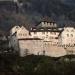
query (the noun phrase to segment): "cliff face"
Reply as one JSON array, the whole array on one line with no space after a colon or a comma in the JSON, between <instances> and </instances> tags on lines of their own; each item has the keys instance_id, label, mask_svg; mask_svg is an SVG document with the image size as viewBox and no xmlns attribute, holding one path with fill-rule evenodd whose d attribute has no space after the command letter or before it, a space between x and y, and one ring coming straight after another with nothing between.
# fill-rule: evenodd
<instances>
[{"instance_id":1,"label":"cliff face","mask_svg":"<svg viewBox=\"0 0 75 75\"><path fill-rule=\"evenodd\" d=\"M9 30L13 25L17 24L22 25L20 24L24 24L28 27L30 27L36 24L38 24L36 23L42 20L42 18L51 19L52 19L58 22L59 24L59 22L63 24L64 24L64 23L66 20L69 21L67 20L71 21L69 20L75 21L75 10L74 6L72 6L68 4L70 0L69 1L67 0L19 0L20 4L18 5L15 3L11 1L6 1L8 2L4 1L1 1L0 4L0 27L5 30ZM73 1L72 3L74 3Z\"/></svg>"}]
</instances>

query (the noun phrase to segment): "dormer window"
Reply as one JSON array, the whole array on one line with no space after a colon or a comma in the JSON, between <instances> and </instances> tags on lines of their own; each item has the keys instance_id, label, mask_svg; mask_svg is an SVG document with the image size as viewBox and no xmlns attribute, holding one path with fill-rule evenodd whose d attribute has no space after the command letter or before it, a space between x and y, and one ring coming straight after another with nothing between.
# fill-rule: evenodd
<instances>
[{"instance_id":1,"label":"dormer window","mask_svg":"<svg viewBox=\"0 0 75 75\"><path fill-rule=\"evenodd\" d=\"M52 29L47 29L50 30Z\"/></svg>"},{"instance_id":2,"label":"dormer window","mask_svg":"<svg viewBox=\"0 0 75 75\"><path fill-rule=\"evenodd\" d=\"M43 28L40 30L45 30Z\"/></svg>"},{"instance_id":3,"label":"dormer window","mask_svg":"<svg viewBox=\"0 0 75 75\"><path fill-rule=\"evenodd\" d=\"M57 27L57 25L58 24L54 23L54 27Z\"/></svg>"},{"instance_id":4,"label":"dormer window","mask_svg":"<svg viewBox=\"0 0 75 75\"><path fill-rule=\"evenodd\" d=\"M35 30L37 29L32 29Z\"/></svg>"},{"instance_id":5,"label":"dormer window","mask_svg":"<svg viewBox=\"0 0 75 75\"><path fill-rule=\"evenodd\" d=\"M60 30L62 30L62 28L57 29Z\"/></svg>"},{"instance_id":6,"label":"dormer window","mask_svg":"<svg viewBox=\"0 0 75 75\"><path fill-rule=\"evenodd\" d=\"M48 25L46 21L45 24L46 25Z\"/></svg>"},{"instance_id":7,"label":"dormer window","mask_svg":"<svg viewBox=\"0 0 75 75\"><path fill-rule=\"evenodd\" d=\"M40 22L42 23L43 26L44 24L44 22Z\"/></svg>"}]
</instances>

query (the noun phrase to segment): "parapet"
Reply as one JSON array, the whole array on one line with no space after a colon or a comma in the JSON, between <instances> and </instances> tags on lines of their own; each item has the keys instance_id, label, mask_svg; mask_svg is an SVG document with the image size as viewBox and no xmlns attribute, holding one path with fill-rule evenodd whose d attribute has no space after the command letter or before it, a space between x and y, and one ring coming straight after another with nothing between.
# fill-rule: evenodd
<instances>
[{"instance_id":1,"label":"parapet","mask_svg":"<svg viewBox=\"0 0 75 75\"><path fill-rule=\"evenodd\" d=\"M42 27L47 27L56 28L57 26L58 25L54 22L42 22L37 26Z\"/></svg>"}]
</instances>

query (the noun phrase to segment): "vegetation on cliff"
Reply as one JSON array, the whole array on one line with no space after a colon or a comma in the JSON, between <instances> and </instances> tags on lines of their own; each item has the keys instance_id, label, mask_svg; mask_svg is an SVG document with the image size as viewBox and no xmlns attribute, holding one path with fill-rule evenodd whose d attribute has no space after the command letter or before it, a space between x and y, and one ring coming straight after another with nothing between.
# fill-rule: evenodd
<instances>
[{"instance_id":1,"label":"vegetation on cliff","mask_svg":"<svg viewBox=\"0 0 75 75\"><path fill-rule=\"evenodd\" d=\"M17 75L74 75L75 73L75 57L74 59L75 55L74 57L72 56L66 56L58 58L54 58L45 56L36 56L32 55L21 58L22 57L11 55L10 56L8 55L4 56L0 56L0 75L14 75L12 74Z\"/></svg>"}]
</instances>

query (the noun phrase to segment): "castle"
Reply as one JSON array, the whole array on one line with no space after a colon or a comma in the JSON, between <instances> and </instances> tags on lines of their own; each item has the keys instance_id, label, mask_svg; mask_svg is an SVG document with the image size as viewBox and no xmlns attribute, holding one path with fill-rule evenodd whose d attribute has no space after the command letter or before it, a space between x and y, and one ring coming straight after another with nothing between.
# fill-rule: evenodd
<instances>
[{"instance_id":1,"label":"castle","mask_svg":"<svg viewBox=\"0 0 75 75\"><path fill-rule=\"evenodd\" d=\"M62 28L58 27L56 23L54 22L50 22L42 21L44 22L40 22L37 26L33 27L29 30L27 29L23 26L14 26L10 31L10 40L9 38L10 42L9 43L10 47L13 47L15 51L19 52L19 54L21 57L25 57L24 56L32 54L37 55L45 55L53 57L58 57L63 56L69 54L75 54L75 28L73 27L64 27Z\"/></svg>"}]
</instances>

